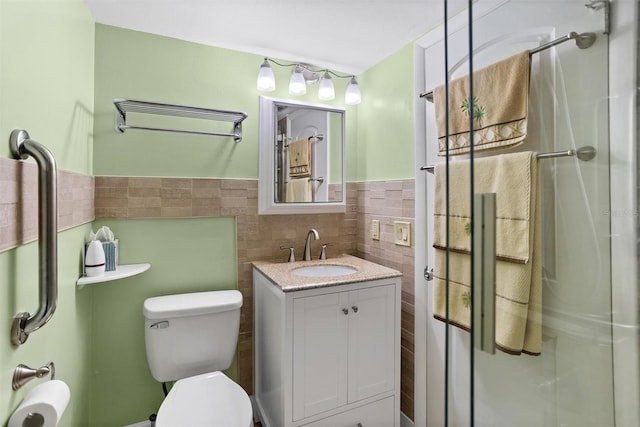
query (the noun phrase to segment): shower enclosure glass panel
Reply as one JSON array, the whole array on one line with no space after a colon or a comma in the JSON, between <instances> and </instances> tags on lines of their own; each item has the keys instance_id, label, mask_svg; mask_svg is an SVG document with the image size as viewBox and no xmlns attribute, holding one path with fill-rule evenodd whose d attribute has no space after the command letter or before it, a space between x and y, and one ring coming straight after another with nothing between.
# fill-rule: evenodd
<instances>
[{"instance_id":1,"label":"shower enclosure glass panel","mask_svg":"<svg viewBox=\"0 0 640 427\"><path fill-rule=\"evenodd\" d=\"M443 197L447 212L434 210L435 231L433 238L436 280L431 283L432 312L426 314L432 333L427 343L430 378L441 381L437 391L429 384L428 425L475 426L615 426L614 401L611 281L608 61L608 36L602 33L605 12L590 10L581 0L550 1L507 1L482 15L468 11L473 21L455 29L450 27L443 42L426 49L426 56L442 54L449 74L449 89L458 78L473 74L474 86L462 101L453 94L449 96L449 154L442 162L429 147L426 158L447 165L436 169L435 207ZM503 132L527 132L523 144L483 151L482 145L496 136L490 131L504 129L504 121L492 123L493 111L510 96L503 76L482 81L482 73L492 65L523 51L535 48L572 32L597 34L596 43L582 50L571 40L531 56L526 129L521 120ZM475 258L490 256L477 233L490 233L491 217L485 223L471 213L483 202L472 196L477 193L496 194L496 251L495 283L499 297L488 301L496 305L496 330L500 347L493 353L479 350L473 342L483 333L478 320L482 263L474 263ZM596 158L584 162L575 157L535 158L538 153L578 150L586 146L595 147ZM508 158L532 151L531 174L519 169L500 169ZM505 344L504 334L529 319L523 354L513 340ZM466 113L473 130L467 134L458 131L455 114ZM444 63L441 71L427 71L427 87L435 81L445 82ZM521 215L516 207L505 208L504 203L517 204L524 199L532 203ZM477 143L462 156L455 152L469 140ZM436 134L427 129L428 146L438 146ZM528 212L532 215L524 230L518 228ZM494 84L492 99L483 86ZM441 416L432 416L440 403L443 407ZM540 339L530 341L529 330ZM493 314L486 312L483 319L488 322ZM540 282L536 284L535 271L540 273ZM440 371L441 378L430 373Z\"/></svg>"}]
</instances>

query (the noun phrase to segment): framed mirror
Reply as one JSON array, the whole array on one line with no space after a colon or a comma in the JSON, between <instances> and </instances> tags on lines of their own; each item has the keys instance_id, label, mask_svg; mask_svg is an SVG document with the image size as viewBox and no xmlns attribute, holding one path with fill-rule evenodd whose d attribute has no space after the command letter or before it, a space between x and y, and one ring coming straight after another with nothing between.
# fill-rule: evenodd
<instances>
[{"instance_id":1,"label":"framed mirror","mask_svg":"<svg viewBox=\"0 0 640 427\"><path fill-rule=\"evenodd\" d=\"M264 97L260 98L259 137L259 214L319 213L336 212L345 212L346 207L345 158L345 111L344 107L308 103Z\"/></svg>"}]
</instances>

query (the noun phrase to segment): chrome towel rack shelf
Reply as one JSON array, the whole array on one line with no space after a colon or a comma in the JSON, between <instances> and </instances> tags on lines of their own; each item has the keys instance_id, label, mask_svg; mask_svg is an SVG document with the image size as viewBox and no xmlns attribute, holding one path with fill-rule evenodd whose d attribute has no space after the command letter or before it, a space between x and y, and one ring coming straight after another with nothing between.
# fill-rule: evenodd
<instances>
[{"instance_id":1,"label":"chrome towel rack shelf","mask_svg":"<svg viewBox=\"0 0 640 427\"><path fill-rule=\"evenodd\" d=\"M239 143L242 139L242 121L248 117L247 113L242 112L186 106L116 98L113 102L116 108L116 129L122 133L130 129L160 131L204 135L233 137L235 142ZM128 113L136 113L160 115L207 120L233 122L233 132L224 132L206 131L185 129L165 128L153 126L142 126L127 124Z\"/></svg>"},{"instance_id":2,"label":"chrome towel rack shelf","mask_svg":"<svg viewBox=\"0 0 640 427\"><path fill-rule=\"evenodd\" d=\"M596 39L596 34L591 32L579 33L571 32L564 36L539 46L530 50L530 56L546 50L550 48L570 40L575 40L576 46L581 49L585 49L591 47L594 43ZM419 94L420 98L423 98L430 102L433 102L433 90L425 93Z\"/></svg>"},{"instance_id":3,"label":"chrome towel rack shelf","mask_svg":"<svg viewBox=\"0 0 640 427\"><path fill-rule=\"evenodd\" d=\"M589 161L595 158L597 152L595 148L591 146L585 146L580 148L546 153L539 153L536 155L537 159L544 159L564 157L576 157L582 161ZM421 166L420 169L422 171L426 171L430 173L434 173L435 165Z\"/></svg>"}]
</instances>

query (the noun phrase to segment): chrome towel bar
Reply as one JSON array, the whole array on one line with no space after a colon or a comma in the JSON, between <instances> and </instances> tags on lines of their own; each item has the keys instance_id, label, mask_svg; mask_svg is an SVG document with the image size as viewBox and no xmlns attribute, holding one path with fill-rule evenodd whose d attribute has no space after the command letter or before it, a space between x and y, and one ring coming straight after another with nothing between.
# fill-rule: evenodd
<instances>
[{"instance_id":1,"label":"chrome towel bar","mask_svg":"<svg viewBox=\"0 0 640 427\"><path fill-rule=\"evenodd\" d=\"M116 129L122 133L130 129L192 134L203 135L233 137L234 141L238 143L242 141L242 121L248 117L246 113L226 110L204 108L170 104L141 101L117 98L113 101L116 108ZM233 122L233 132L220 132L200 130L167 128L151 126L140 126L127 124L128 113L136 113L149 114L207 120Z\"/></svg>"},{"instance_id":2,"label":"chrome towel bar","mask_svg":"<svg viewBox=\"0 0 640 427\"><path fill-rule=\"evenodd\" d=\"M547 153L539 153L536 155L537 159L543 159L563 157L576 157L582 161L589 161L596 157L596 149L591 146L585 146L578 149L572 149L564 151L551 152ZM434 173L435 165L421 166L420 169L422 171L426 171L430 173Z\"/></svg>"},{"instance_id":3,"label":"chrome towel bar","mask_svg":"<svg viewBox=\"0 0 640 427\"><path fill-rule=\"evenodd\" d=\"M31 139L27 131L15 129L10 136L10 149L13 156L17 159L26 159L30 156L34 158L38 166L38 206L39 212L38 221L39 271L39 306L34 316L27 312L19 313L14 317L11 333L11 340L13 344L18 345L23 344L27 339L29 334L35 331L48 322L56 309L58 289L57 282L57 175L55 159L50 151L39 143Z\"/></svg>"},{"instance_id":4,"label":"chrome towel bar","mask_svg":"<svg viewBox=\"0 0 640 427\"><path fill-rule=\"evenodd\" d=\"M319 182L321 185L324 181L324 177L320 177L316 178L308 178L307 180L310 182ZM285 183L289 183L291 181L285 181Z\"/></svg>"},{"instance_id":5,"label":"chrome towel bar","mask_svg":"<svg viewBox=\"0 0 640 427\"><path fill-rule=\"evenodd\" d=\"M571 32L564 36L539 46L530 50L530 55L533 55L570 40L575 40L577 48L584 49L591 47L594 43L596 39L595 33L589 32L581 33ZM433 90L425 93L420 94L419 97L425 99L430 102L433 102Z\"/></svg>"}]
</instances>

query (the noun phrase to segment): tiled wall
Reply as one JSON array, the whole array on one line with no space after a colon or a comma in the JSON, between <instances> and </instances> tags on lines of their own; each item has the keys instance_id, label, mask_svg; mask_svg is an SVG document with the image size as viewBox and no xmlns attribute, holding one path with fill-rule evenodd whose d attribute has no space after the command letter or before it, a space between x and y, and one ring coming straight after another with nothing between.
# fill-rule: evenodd
<instances>
[{"instance_id":1,"label":"tiled wall","mask_svg":"<svg viewBox=\"0 0 640 427\"><path fill-rule=\"evenodd\" d=\"M116 218L167 218L232 216L236 217L237 231L238 288L243 294L245 300L242 310L238 351L239 373L238 382L251 394L253 386L253 330L252 275L251 260L278 259L286 260L288 252L281 250L279 246L296 246L296 258L302 259L303 242L310 227L318 229L322 242L331 244L327 249L328 256L341 253L356 253L357 220L355 191L347 192L354 196L348 199L348 212L344 214L298 215L258 215L258 180L224 180L196 178L156 178L96 177L96 217L101 219Z\"/></svg>"},{"instance_id":2,"label":"tiled wall","mask_svg":"<svg viewBox=\"0 0 640 427\"><path fill-rule=\"evenodd\" d=\"M258 215L258 182L254 180L232 180L175 178L93 177L58 170L58 225L61 230L98 219L211 217L235 216L237 225L238 287L245 297L241 322L238 357L239 383L251 394L253 386L252 277L251 260L286 259L288 252L281 250L280 246L295 246L297 259L302 259L303 243L310 226L317 229L321 239L313 244L315 249L328 242L327 257L343 253L349 253L398 270L402 272L402 412L413 418L413 330L414 308L413 279L413 247L396 246L393 242L393 222L398 220L411 222L413 229L414 195L414 180L383 182L349 183L347 187L347 205L345 214ZM33 164L0 157L0 252L37 239L37 166ZM379 242L371 239L370 228L372 218L380 221L381 233Z\"/></svg>"},{"instance_id":3,"label":"tiled wall","mask_svg":"<svg viewBox=\"0 0 640 427\"><path fill-rule=\"evenodd\" d=\"M328 257L342 253L350 253L402 271L402 412L413 418L413 248L393 245L393 221L398 220L413 222L414 190L413 180L373 183L348 183L346 212L341 214L283 215L258 215L258 182L254 180L226 180L195 178L156 178L96 177L96 217L101 219L114 218L161 218L235 216L237 225L238 288L244 295L238 352L239 374L238 382L251 394L253 387L253 327L252 276L251 261L279 259L285 261L289 252L281 250L279 246L295 246L297 259L302 259L303 243L310 226L318 230L321 242L314 242L315 250L323 243L329 243L327 250ZM371 241L369 230L370 219L379 219L381 224L381 241Z\"/></svg>"},{"instance_id":4,"label":"tiled wall","mask_svg":"<svg viewBox=\"0 0 640 427\"><path fill-rule=\"evenodd\" d=\"M375 182L357 183L358 229L357 242L357 255L363 258L398 270L402 272L401 356L401 411L413 420L414 406L414 266L414 203L415 197L414 180ZM410 246L399 246L394 243L394 221L409 222L411 227ZM371 235L371 220L380 220L380 240L372 240Z\"/></svg>"},{"instance_id":5,"label":"tiled wall","mask_svg":"<svg viewBox=\"0 0 640 427\"><path fill-rule=\"evenodd\" d=\"M0 158L0 251L4 251L38 239L38 195L37 168L36 164L5 158ZM63 230L94 220L94 177L58 170L57 177L58 229Z\"/></svg>"}]
</instances>

